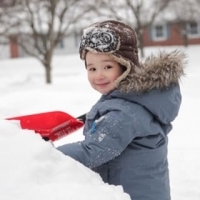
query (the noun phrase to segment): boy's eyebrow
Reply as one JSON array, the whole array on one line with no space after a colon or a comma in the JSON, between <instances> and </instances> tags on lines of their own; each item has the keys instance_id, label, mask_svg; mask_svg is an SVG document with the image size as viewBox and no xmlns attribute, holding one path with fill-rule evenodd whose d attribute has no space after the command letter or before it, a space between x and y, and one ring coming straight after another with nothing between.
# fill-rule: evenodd
<instances>
[{"instance_id":1,"label":"boy's eyebrow","mask_svg":"<svg viewBox=\"0 0 200 200\"><path fill-rule=\"evenodd\" d=\"M106 59L108 60L104 60L101 62L117 62L111 59Z\"/></svg>"},{"instance_id":2,"label":"boy's eyebrow","mask_svg":"<svg viewBox=\"0 0 200 200\"><path fill-rule=\"evenodd\" d=\"M92 64L88 63L90 64L86 64L87 67L94 65L91 63Z\"/></svg>"}]
</instances>

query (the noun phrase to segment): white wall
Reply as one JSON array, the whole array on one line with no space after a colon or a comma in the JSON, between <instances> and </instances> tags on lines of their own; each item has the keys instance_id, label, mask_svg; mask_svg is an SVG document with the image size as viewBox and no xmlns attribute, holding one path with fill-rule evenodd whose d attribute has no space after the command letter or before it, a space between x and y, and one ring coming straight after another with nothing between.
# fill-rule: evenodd
<instances>
[{"instance_id":1,"label":"white wall","mask_svg":"<svg viewBox=\"0 0 200 200\"><path fill-rule=\"evenodd\" d=\"M9 45L0 45L0 59L9 59L10 57L10 50Z\"/></svg>"},{"instance_id":2,"label":"white wall","mask_svg":"<svg viewBox=\"0 0 200 200\"><path fill-rule=\"evenodd\" d=\"M78 53L79 47L79 41L80 39L77 35L76 37L73 33L73 35L69 36L60 43L62 44L59 44L56 48L54 52L55 55L63 54L67 54Z\"/></svg>"}]
</instances>

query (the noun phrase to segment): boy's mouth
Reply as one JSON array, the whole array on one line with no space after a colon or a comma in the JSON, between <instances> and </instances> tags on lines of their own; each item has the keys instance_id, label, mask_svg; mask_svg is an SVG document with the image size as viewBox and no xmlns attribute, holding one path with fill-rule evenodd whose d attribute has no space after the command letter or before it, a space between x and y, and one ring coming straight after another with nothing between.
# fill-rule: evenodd
<instances>
[{"instance_id":1,"label":"boy's mouth","mask_svg":"<svg viewBox=\"0 0 200 200\"><path fill-rule=\"evenodd\" d=\"M108 83L100 83L96 84L97 86L102 87L108 85L110 83L106 82Z\"/></svg>"}]
</instances>

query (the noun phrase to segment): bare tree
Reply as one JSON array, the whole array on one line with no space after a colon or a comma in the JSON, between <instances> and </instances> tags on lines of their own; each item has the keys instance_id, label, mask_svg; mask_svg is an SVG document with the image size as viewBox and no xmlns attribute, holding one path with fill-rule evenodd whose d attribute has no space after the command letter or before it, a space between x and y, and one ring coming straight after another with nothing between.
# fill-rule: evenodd
<instances>
[{"instance_id":1,"label":"bare tree","mask_svg":"<svg viewBox=\"0 0 200 200\"><path fill-rule=\"evenodd\" d=\"M0 31L0 36L5 36L6 32L6 26L5 19L8 14L9 9L7 8L13 7L15 5L15 1L17 0L1 0L0 3L0 22L1 26ZM0 44L2 44L1 42Z\"/></svg>"},{"instance_id":2,"label":"bare tree","mask_svg":"<svg viewBox=\"0 0 200 200\"><path fill-rule=\"evenodd\" d=\"M139 48L140 48L141 56L144 57L144 53L143 34L143 30L148 27L152 25L152 24L159 15L161 13L166 9L169 4L171 0L121 0L115 1L117 0L104 0L102 4L102 9L99 9L99 14L103 14L108 16L109 18L113 18L119 20L121 20L125 22L134 28L138 36Z\"/></svg>"},{"instance_id":3,"label":"bare tree","mask_svg":"<svg viewBox=\"0 0 200 200\"><path fill-rule=\"evenodd\" d=\"M4 7L9 7L14 5L16 0L1 0L0 3L0 7L4 8L2 7L6 8Z\"/></svg>"},{"instance_id":4,"label":"bare tree","mask_svg":"<svg viewBox=\"0 0 200 200\"><path fill-rule=\"evenodd\" d=\"M17 41L18 43L26 53L38 59L43 65L45 69L46 75L46 83L51 83L52 81L51 75L52 65L52 61L53 53L57 44L73 30L72 28L74 24L78 22L84 15L95 7L86 0L16 0L15 5L8 9L4 13L4 32L8 36L14 34L20 36Z\"/></svg>"}]
</instances>

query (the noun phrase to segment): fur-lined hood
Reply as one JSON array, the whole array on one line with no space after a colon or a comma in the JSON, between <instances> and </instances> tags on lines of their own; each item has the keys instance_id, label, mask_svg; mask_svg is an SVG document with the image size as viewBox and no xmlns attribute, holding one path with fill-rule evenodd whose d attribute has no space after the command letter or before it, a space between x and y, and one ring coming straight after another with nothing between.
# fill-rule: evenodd
<instances>
[{"instance_id":1,"label":"fur-lined hood","mask_svg":"<svg viewBox=\"0 0 200 200\"><path fill-rule=\"evenodd\" d=\"M169 124L175 119L178 114L182 99L180 91L179 82L180 78L184 75L184 70L186 63L186 58L185 54L178 51L174 51L170 53L162 52L157 56L151 56L138 66L131 67L130 72L126 76L128 69L117 79L117 90L112 91L111 93L102 97L102 99L111 99L115 98L124 99L127 103L127 101L135 103L142 106L151 113L163 124Z\"/></svg>"},{"instance_id":2,"label":"fur-lined hood","mask_svg":"<svg viewBox=\"0 0 200 200\"><path fill-rule=\"evenodd\" d=\"M160 52L158 56L154 56L152 55L149 57L142 63L141 62L139 66L131 66L131 69L126 69L129 71L128 75L124 75L128 73L126 71L117 79L116 84L117 89L118 89L122 92L132 92L142 93L147 92L153 89L162 89L167 88L173 84L177 84L182 76L184 75L184 70L186 63L186 55L178 50L177 50L170 53L162 52Z\"/></svg>"}]
</instances>

